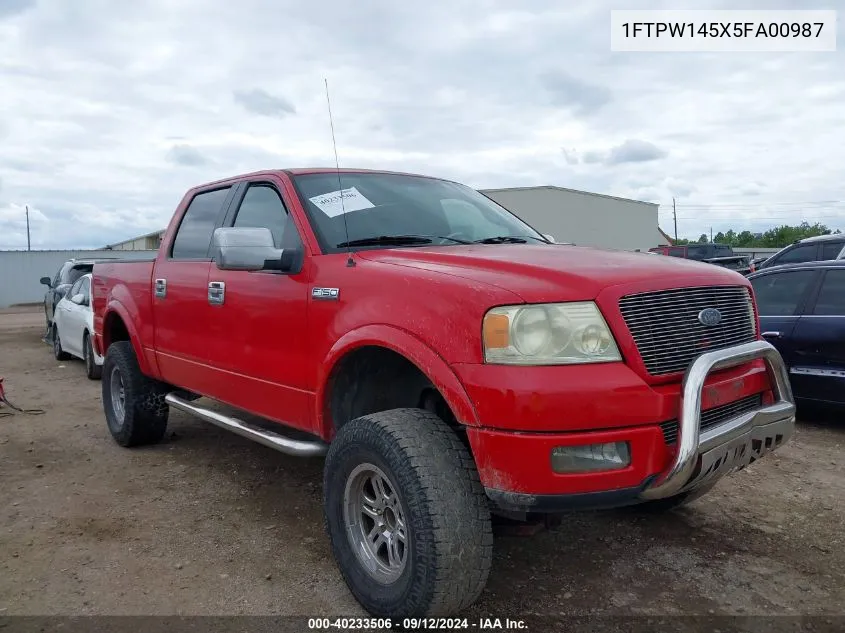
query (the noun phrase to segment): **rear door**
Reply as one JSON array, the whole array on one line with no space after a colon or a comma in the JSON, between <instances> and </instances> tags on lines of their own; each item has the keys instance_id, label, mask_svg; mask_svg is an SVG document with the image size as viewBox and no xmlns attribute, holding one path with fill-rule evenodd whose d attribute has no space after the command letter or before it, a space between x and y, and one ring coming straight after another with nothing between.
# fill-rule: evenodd
<instances>
[{"instance_id":1,"label":"rear door","mask_svg":"<svg viewBox=\"0 0 845 633\"><path fill-rule=\"evenodd\" d=\"M795 386L796 394L804 398L829 403L845 404L845 268L825 269L817 293L804 314L799 320L793 336L795 349L795 362L791 369L791 380Z\"/></svg>"},{"instance_id":2,"label":"rear door","mask_svg":"<svg viewBox=\"0 0 845 633\"><path fill-rule=\"evenodd\" d=\"M818 276L818 271L814 269L803 269L762 274L750 280L753 288L759 312L762 337L778 349L787 365L791 366L795 361L793 335L795 328L815 286Z\"/></svg>"},{"instance_id":3,"label":"rear door","mask_svg":"<svg viewBox=\"0 0 845 633\"><path fill-rule=\"evenodd\" d=\"M307 261L301 272L293 275L275 271L249 271L221 270L212 262L208 282L222 289L222 296L210 309L208 355L218 374L216 392L221 400L251 412L301 429L310 429L310 414L314 388L313 355L309 353L306 315L310 276ZM281 183L275 180L257 180L242 184L225 224L236 227L263 227L271 230L276 248L304 249L303 243Z\"/></svg>"},{"instance_id":4,"label":"rear door","mask_svg":"<svg viewBox=\"0 0 845 633\"><path fill-rule=\"evenodd\" d=\"M207 348L210 334L208 294L207 289L212 233L222 222L233 194L233 185L197 191L188 203L172 241L161 247L167 250L157 258L153 273L153 312L155 324L155 348L157 361L162 378L171 384L201 393L207 393L214 376L208 361Z\"/></svg>"}]
</instances>

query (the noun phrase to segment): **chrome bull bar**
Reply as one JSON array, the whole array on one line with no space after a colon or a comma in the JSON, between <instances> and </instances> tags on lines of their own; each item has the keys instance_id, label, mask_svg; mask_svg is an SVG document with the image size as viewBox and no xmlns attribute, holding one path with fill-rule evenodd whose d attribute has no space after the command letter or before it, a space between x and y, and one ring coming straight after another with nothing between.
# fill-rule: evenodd
<instances>
[{"instance_id":1,"label":"chrome bull bar","mask_svg":"<svg viewBox=\"0 0 845 633\"><path fill-rule=\"evenodd\" d=\"M794 432L795 418L795 405L786 367L780 354L770 343L760 340L749 343L706 353L700 356L690 365L683 379L678 449L673 464L639 495L644 501L669 497L714 482L725 474L743 467L786 442ZM702 392L706 378L712 372L740 365L760 358L765 362L773 395L773 403L756 410L741 414L700 433Z\"/></svg>"}]
</instances>

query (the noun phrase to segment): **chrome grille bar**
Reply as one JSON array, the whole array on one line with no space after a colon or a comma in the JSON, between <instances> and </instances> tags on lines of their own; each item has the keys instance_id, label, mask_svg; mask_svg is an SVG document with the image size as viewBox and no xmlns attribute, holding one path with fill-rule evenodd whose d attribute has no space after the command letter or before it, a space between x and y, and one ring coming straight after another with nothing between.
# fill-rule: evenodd
<instances>
[{"instance_id":1,"label":"chrome grille bar","mask_svg":"<svg viewBox=\"0 0 845 633\"><path fill-rule=\"evenodd\" d=\"M651 375L658 376L685 371L696 357L704 353L754 341L757 337L751 295L745 286L714 286L682 288L627 295L619 300L620 311L635 342L646 369ZM706 326L699 321L699 312L712 307L720 312L721 320L718 325Z\"/></svg>"}]
</instances>

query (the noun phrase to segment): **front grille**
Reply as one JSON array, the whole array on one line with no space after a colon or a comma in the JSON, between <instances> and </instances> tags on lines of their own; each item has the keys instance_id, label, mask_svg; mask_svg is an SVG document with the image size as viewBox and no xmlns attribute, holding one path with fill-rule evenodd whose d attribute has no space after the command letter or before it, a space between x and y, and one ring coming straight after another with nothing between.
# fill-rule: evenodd
<instances>
[{"instance_id":1,"label":"front grille","mask_svg":"<svg viewBox=\"0 0 845 633\"><path fill-rule=\"evenodd\" d=\"M700 431L707 430L741 414L761 408L763 404L762 394L755 394L730 403L702 411L700 418ZM679 423L676 419L660 424L666 445L676 445L679 432Z\"/></svg>"},{"instance_id":2,"label":"front grille","mask_svg":"<svg viewBox=\"0 0 845 633\"><path fill-rule=\"evenodd\" d=\"M654 377L684 371L696 357L706 352L754 341L757 337L750 292L743 286L713 286L675 289L629 295L621 298L619 302L620 311L631 333L647 371ZM699 313L708 308L716 308L721 314L721 322L714 326L703 325L699 320Z\"/></svg>"},{"instance_id":3,"label":"front grille","mask_svg":"<svg viewBox=\"0 0 845 633\"><path fill-rule=\"evenodd\" d=\"M730 403L713 408L706 411L702 411L700 421L700 430L705 430L718 425L727 420L738 416L744 413L762 408L762 394L755 394Z\"/></svg>"}]
</instances>

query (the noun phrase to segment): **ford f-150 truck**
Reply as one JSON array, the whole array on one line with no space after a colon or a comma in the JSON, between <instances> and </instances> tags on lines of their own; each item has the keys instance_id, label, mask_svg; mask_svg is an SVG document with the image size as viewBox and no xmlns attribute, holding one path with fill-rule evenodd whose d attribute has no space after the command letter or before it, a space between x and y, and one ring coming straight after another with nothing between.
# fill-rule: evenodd
<instances>
[{"instance_id":1,"label":"ford f-150 truck","mask_svg":"<svg viewBox=\"0 0 845 633\"><path fill-rule=\"evenodd\" d=\"M736 272L703 263L556 244L482 194L452 181L414 175L364 170L292 169L248 174L190 189L177 208L154 260L97 263L94 269L95 347L104 356L102 399L108 427L117 444L128 447L160 441L172 407L288 454L324 457L324 520L335 559L351 592L370 614L393 618L455 614L472 603L486 585L492 554L491 513L518 519L566 511L640 504L661 511L703 495L725 474L743 467L782 445L793 434L795 405L781 357L761 336L750 282Z\"/></svg>"}]
</instances>

